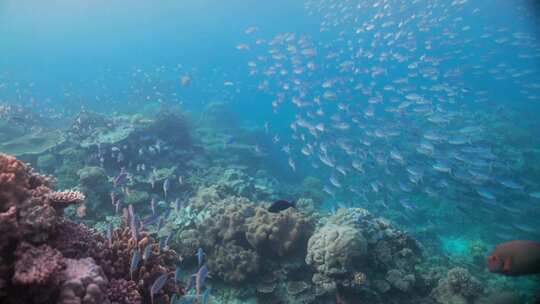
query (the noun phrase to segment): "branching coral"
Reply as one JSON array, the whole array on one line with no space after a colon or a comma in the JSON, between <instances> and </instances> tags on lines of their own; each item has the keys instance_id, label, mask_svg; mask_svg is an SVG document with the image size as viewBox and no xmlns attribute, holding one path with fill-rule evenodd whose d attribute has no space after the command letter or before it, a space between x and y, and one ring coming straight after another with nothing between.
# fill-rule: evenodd
<instances>
[{"instance_id":1,"label":"branching coral","mask_svg":"<svg viewBox=\"0 0 540 304\"><path fill-rule=\"evenodd\" d=\"M109 303L108 295L112 290L106 286L109 278L116 279L114 288L136 286L137 292L124 292L128 298L125 303L140 303L140 299L150 303L150 287L157 278L163 274L171 275L174 271L174 265L178 259L174 252L165 248L159 249L156 241L145 232L140 231L138 240L134 240L128 228L115 230L111 240L106 240L86 227L63 218L60 213L63 206L83 200L84 196L77 192L55 192L49 188L50 183L47 179L33 172L31 168L12 157L0 154L0 303ZM152 253L144 259L134 272L135 281L130 282L129 264L133 249L144 250L148 245ZM167 302L172 293L183 294L183 290L170 280L159 294L154 296L156 302Z\"/></svg>"}]
</instances>

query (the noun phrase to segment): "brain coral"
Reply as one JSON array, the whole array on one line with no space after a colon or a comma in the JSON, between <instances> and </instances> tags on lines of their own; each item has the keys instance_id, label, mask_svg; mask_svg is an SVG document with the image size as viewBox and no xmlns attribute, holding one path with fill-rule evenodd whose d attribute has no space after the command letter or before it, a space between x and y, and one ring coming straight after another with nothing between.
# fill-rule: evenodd
<instances>
[{"instance_id":1,"label":"brain coral","mask_svg":"<svg viewBox=\"0 0 540 304\"><path fill-rule=\"evenodd\" d=\"M324 226L320 229L309 239L306 259L306 263L316 268L317 272L327 275L331 275L347 273L351 269L352 264L355 260L360 259L367 254L367 243L365 239L354 227L329 224Z\"/></svg>"},{"instance_id":2,"label":"brain coral","mask_svg":"<svg viewBox=\"0 0 540 304\"><path fill-rule=\"evenodd\" d=\"M249 221L247 226L246 237L250 245L262 254L271 254L279 256L284 256L296 250L305 248L307 240L313 229L311 221L302 214L292 208L283 211L278 213L272 213L262 208L257 208L255 215Z\"/></svg>"}]
</instances>

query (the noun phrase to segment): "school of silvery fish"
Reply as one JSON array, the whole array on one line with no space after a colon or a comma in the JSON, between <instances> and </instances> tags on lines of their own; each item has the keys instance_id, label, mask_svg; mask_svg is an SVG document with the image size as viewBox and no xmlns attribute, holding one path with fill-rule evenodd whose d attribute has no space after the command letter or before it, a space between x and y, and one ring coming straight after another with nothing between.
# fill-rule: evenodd
<instances>
[{"instance_id":1,"label":"school of silvery fish","mask_svg":"<svg viewBox=\"0 0 540 304\"><path fill-rule=\"evenodd\" d=\"M415 212L421 207L413 195L422 195L446 202L464 217L473 216L486 223L497 221L497 214L505 215L496 235L500 240L512 236L538 236L539 221L527 218L540 201L540 181L529 178L511 164L519 161L523 151L505 142L493 125L505 120L506 106L497 101L508 98L516 99L515 104L540 102L540 76L534 66L540 58L540 44L537 37L519 30L486 23L494 21L484 16L488 6L480 8L472 1L343 1L307 0L305 6L310 15L321 17L320 32L327 40L322 41L310 36L286 32L266 39L263 30L254 26L245 30L246 39L235 48L246 54L248 73L258 81L258 89L274 98L271 105L275 115L291 123L285 132L267 123L264 127L283 152L292 171L315 172L328 176L323 191L336 200L350 196L384 208L390 207L405 211L410 222L416 221ZM511 88L519 94L503 96ZM527 7L517 7L518 11L526 15ZM504 128L508 135L512 138L512 129ZM282 114L295 112L293 117ZM530 138L534 145L538 138Z\"/></svg>"}]
</instances>

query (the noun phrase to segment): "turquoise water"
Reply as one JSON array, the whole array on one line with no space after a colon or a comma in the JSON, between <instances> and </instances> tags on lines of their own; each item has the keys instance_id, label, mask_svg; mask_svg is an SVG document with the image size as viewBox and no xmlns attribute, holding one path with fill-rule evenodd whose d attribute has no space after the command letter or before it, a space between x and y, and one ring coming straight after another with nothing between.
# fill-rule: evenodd
<instances>
[{"instance_id":1,"label":"turquoise water","mask_svg":"<svg viewBox=\"0 0 540 304\"><path fill-rule=\"evenodd\" d=\"M486 275L482 259L498 243L512 239L540 240L540 9L534 1L391 1L341 1L337 0L273 1L0 1L0 116L4 121L1 140L8 142L38 130L60 130L68 140L83 140L84 136L68 128L87 110L113 117L139 114L150 117L165 108L187 114L196 148L185 153L203 168L241 167L249 177L272 180L263 187L273 187L275 191L263 200L314 198L321 213L332 213L341 208L360 207L385 218L417 239L431 255L439 254L460 265L469 265L475 274ZM101 165L111 179L123 168L137 173L142 163L159 170L159 164L177 165L175 178L188 177L195 165L185 165L181 146L167 141L177 134L173 127L162 134L148 132L139 143L128 142L121 160L115 151L102 153L91 147L80 153L79 167ZM16 155L57 176L61 184L71 187L78 185L72 174L54 165L41 167L37 159L48 151L62 160L61 148L43 149L33 142L0 146L0 151ZM137 151L153 146L161 151L150 160L142 160ZM192 196L198 183L188 181L191 192L176 189L174 195ZM531 292L534 283L519 281L525 292ZM104 214L96 213L89 226L103 219Z\"/></svg>"}]
</instances>

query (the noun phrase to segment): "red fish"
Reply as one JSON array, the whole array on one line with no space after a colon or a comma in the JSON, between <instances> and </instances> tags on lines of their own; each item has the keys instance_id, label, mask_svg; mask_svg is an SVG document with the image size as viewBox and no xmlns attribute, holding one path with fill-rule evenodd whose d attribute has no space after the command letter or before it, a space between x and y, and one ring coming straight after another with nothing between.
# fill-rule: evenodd
<instances>
[{"instance_id":1,"label":"red fish","mask_svg":"<svg viewBox=\"0 0 540 304\"><path fill-rule=\"evenodd\" d=\"M540 243L526 240L515 240L499 244L487 258L487 267L490 272L497 273L508 276L519 276L536 274L540 273Z\"/></svg>"}]
</instances>

